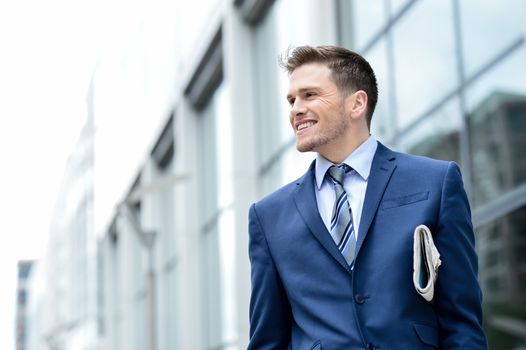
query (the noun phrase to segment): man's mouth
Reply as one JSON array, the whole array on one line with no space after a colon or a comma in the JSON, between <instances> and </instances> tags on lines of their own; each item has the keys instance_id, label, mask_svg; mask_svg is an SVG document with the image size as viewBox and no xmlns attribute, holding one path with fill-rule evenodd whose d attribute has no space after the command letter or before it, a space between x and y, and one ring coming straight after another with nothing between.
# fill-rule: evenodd
<instances>
[{"instance_id":1,"label":"man's mouth","mask_svg":"<svg viewBox=\"0 0 526 350\"><path fill-rule=\"evenodd\" d=\"M298 123L296 128L298 132L299 131L306 129L316 124L316 122L312 121L307 121L305 122Z\"/></svg>"}]
</instances>

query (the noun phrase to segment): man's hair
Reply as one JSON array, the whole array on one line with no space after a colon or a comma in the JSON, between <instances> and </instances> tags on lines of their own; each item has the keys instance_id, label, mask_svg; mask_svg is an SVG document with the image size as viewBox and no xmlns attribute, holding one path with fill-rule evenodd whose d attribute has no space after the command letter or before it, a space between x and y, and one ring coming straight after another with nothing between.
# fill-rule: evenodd
<instances>
[{"instance_id":1,"label":"man's hair","mask_svg":"<svg viewBox=\"0 0 526 350\"><path fill-rule=\"evenodd\" d=\"M375 74L369 63L359 54L344 48L335 46L301 46L293 48L289 48L286 55L280 57L280 66L287 70L290 76L295 69L305 64L312 63L325 63L332 72L332 78L337 86L344 96L362 90L366 92L368 99L366 116L367 124L369 128L378 97L378 89Z\"/></svg>"}]
</instances>

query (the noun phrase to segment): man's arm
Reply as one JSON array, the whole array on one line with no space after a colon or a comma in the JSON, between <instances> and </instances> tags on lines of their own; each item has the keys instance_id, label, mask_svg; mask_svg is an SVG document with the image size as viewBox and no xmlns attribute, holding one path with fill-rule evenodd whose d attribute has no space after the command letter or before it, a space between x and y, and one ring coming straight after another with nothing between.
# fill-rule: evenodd
<instances>
[{"instance_id":1,"label":"man's arm","mask_svg":"<svg viewBox=\"0 0 526 350\"><path fill-rule=\"evenodd\" d=\"M248 350L281 349L286 349L290 341L292 318L289 302L269 250L268 244L257 214L254 203L249 210L249 254L251 265L251 279L252 285L250 305L250 338Z\"/></svg>"},{"instance_id":2,"label":"man's arm","mask_svg":"<svg viewBox=\"0 0 526 350\"><path fill-rule=\"evenodd\" d=\"M439 325L440 349L487 349L486 339L482 327L482 294L477 279L478 263L474 245L474 236L469 205L463 185L459 167L453 161L448 167L444 180L437 230L435 237L435 243L441 255L442 264L438 270L438 276L436 290L436 309Z\"/></svg>"}]
</instances>

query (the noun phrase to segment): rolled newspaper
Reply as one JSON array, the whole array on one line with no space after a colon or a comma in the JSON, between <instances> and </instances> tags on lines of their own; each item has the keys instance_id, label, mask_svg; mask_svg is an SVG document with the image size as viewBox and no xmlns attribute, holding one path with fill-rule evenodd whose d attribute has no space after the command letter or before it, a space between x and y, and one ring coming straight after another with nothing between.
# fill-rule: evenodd
<instances>
[{"instance_id":1,"label":"rolled newspaper","mask_svg":"<svg viewBox=\"0 0 526 350\"><path fill-rule=\"evenodd\" d=\"M432 235L428 227L424 225L418 225L414 232L414 239L413 280L416 291L427 301L432 302L434 295L434 289L438 274L438 269L441 264L440 255L433 241Z\"/></svg>"}]
</instances>

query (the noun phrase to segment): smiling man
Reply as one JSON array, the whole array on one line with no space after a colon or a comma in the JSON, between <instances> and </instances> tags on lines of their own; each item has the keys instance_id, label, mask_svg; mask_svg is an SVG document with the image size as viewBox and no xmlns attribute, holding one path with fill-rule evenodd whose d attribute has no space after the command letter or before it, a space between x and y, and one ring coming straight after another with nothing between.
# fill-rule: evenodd
<instances>
[{"instance_id":1,"label":"smiling man","mask_svg":"<svg viewBox=\"0 0 526 350\"><path fill-rule=\"evenodd\" d=\"M482 328L481 293L477 278L477 257L474 250L474 237L469 207L458 166L453 162L441 161L394 152L377 142L369 130L378 95L375 75L367 61L359 55L346 49L332 46L311 47L305 46L293 49L282 62L291 77L287 99L290 105L290 121L300 152L317 152L315 160L303 176L252 205L249 214L249 249L252 285L250 312L250 340L248 349L346 349L486 349L486 340ZM431 303L417 292L413 284L413 234L416 227L423 224L429 228L442 260Z\"/></svg>"}]
</instances>

